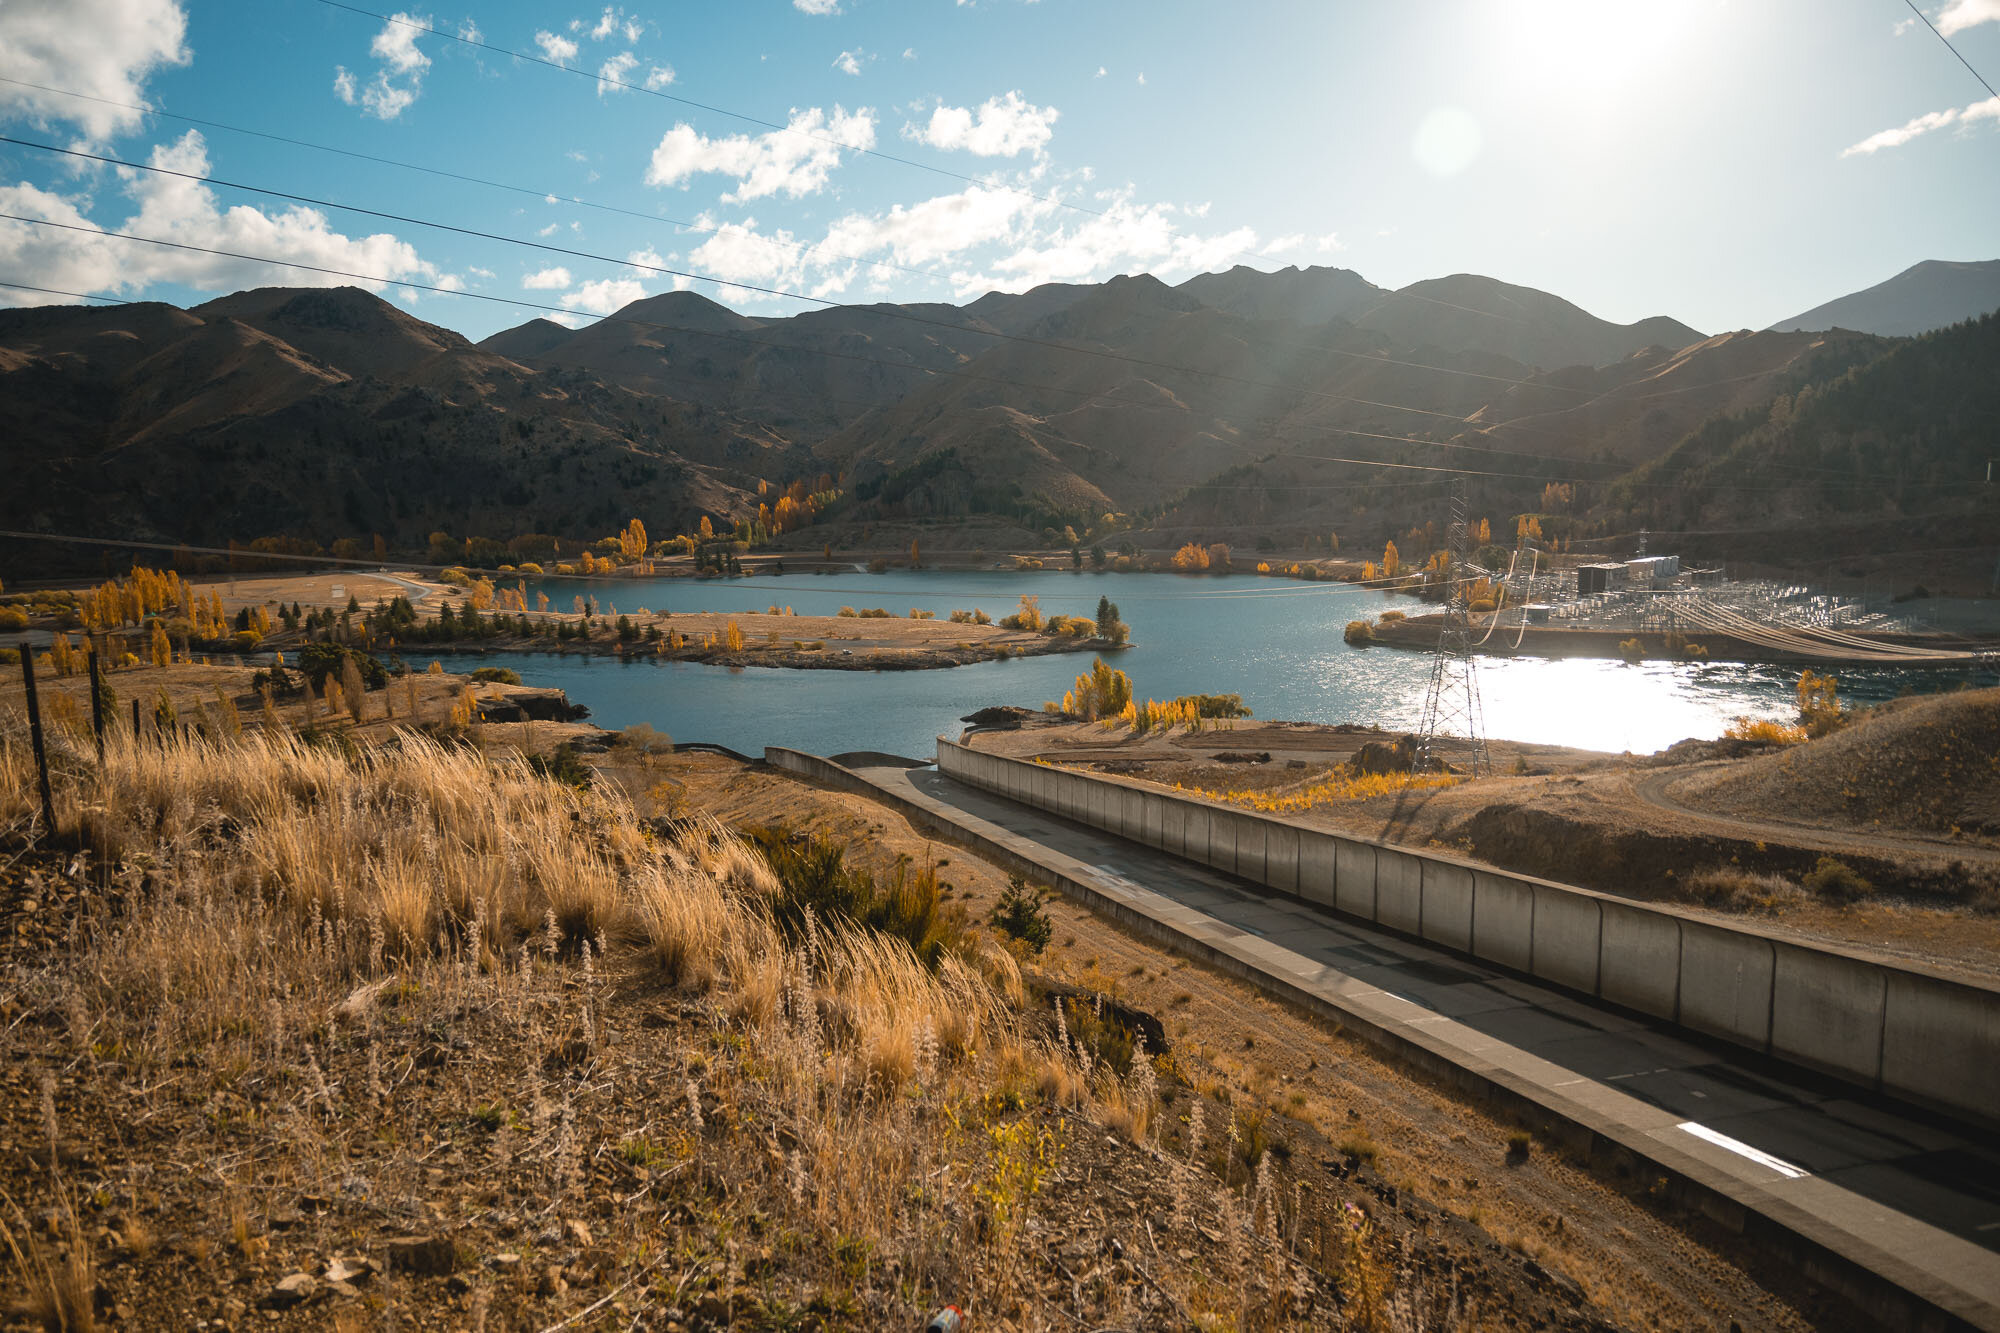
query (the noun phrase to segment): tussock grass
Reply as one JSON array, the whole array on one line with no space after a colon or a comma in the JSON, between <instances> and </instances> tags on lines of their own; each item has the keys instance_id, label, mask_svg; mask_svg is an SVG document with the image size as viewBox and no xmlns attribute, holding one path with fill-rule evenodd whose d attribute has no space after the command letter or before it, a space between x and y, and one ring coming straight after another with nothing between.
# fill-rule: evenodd
<instances>
[{"instance_id":1,"label":"tussock grass","mask_svg":"<svg viewBox=\"0 0 2000 1333\"><path fill-rule=\"evenodd\" d=\"M332 1243L366 1245L369 1229L446 1191L461 1248L496 1252L588 1219L587 1259L474 1294L511 1307L542 1300L534 1326L557 1321L573 1282L687 1322L694 1274L743 1312L815 1309L848 1326L910 1324L947 1299L1049 1325L1079 1297L1016 1239L1097 1216L1088 1183L1110 1171L1151 1171L1160 1123L1155 1061L1088 1013L1025 1003L1017 960L947 921L929 870L867 883L829 872L816 902L766 856L709 820L644 823L608 783L579 788L543 776L519 759L403 734L392 745L346 751L252 730L227 741L112 742L100 766L80 739L58 742L58 821L105 892L80 906L69 947L17 970L21 1005L53 1018L45 1059L75 1081L60 1100L173 1123L175 1151L230 1168L152 1175L205 1202L132 1222L125 1249L151 1253L161 1231L201 1265L254 1264L262 1275L320 1261ZM1330 1288L1242 1220L1270 1213L1277 1186L1175 1173L1173 1243L1204 1245L1215 1276L1195 1282L1163 1269L1149 1297L1123 1287L1091 1297L1094 1325L1186 1312L1233 1322L1301 1300L1331 1319ZM88 1240L42 1249L8 1226L17 1275L55 1311L91 1273ZM35 797L20 730L0 718L0 835L27 844ZM265 1229L271 1201L305 1195L336 1211L314 1232ZM154 1283L159 1326L185 1326L185 1283ZM750 1235L767 1247L754 1279L741 1256ZM1069 1212L1047 1214L1059 1186Z\"/></svg>"}]
</instances>

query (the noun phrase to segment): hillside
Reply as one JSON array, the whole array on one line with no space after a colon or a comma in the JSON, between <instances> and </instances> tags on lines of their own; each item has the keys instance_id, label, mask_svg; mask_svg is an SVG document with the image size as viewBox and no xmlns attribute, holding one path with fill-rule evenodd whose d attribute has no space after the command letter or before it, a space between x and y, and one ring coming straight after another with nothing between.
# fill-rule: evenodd
<instances>
[{"instance_id":1,"label":"hillside","mask_svg":"<svg viewBox=\"0 0 2000 1333\"><path fill-rule=\"evenodd\" d=\"M1732 817L1850 824L1866 819L1871 827L1936 834L2000 835L2000 688L1898 700L1869 710L1860 720L1828 736L1690 779L1673 793L1678 801Z\"/></svg>"},{"instance_id":2,"label":"hillside","mask_svg":"<svg viewBox=\"0 0 2000 1333\"><path fill-rule=\"evenodd\" d=\"M2000 259L1977 262L1925 260L1877 285L1836 299L1770 326L1777 331L1845 329L1890 336L1915 336L2000 310Z\"/></svg>"},{"instance_id":3,"label":"hillside","mask_svg":"<svg viewBox=\"0 0 2000 1333\"><path fill-rule=\"evenodd\" d=\"M705 514L727 526L756 512L760 486L831 474L854 501L844 520L992 518L1033 530L1094 529L1109 512L1153 523L1162 542L1215 534L1289 541L1334 530L1371 544L1436 518L1435 496L1393 466L1484 463L1479 504L1500 513L1536 507L1545 479L1582 487L1572 509L1587 530L1637 519L1665 528L1706 513L1697 492L1655 503L1648 475L1618 492L1597 489L1775 401L1879 359L1895 344L1866 334L1737 332L1707 338L1667 317L1615 325L1550 294L1465 274L1386 291L1347 269L1237 269L1167 285L1145 274L947 304L842 306L783 316L746 316L691 292L666 292L575 330L539 318L475 344L358 289L255 289L181 311L165 305L0 311L0 425L21 441L21 485L0 498L5 526L209 543L283 535L327 544L344 536L422 550L431 531L508 538L528 531L595 539L637 512L657 531L687 531ZM1825 511L1823 495L1789 496L1788 519ZM1906 385L1883 392L1923 414L1935 409ZM1920 369L1897 360L1882 382Z\"/></svg>"},{"instance_id":4,"label":"hillside","mask_svg":"<svg viewBox=\"0 0 2000 1333\"><path fill-rule=\"evenodd\" d=\"M1883 355L1842 370L1836 360L1795 390L1741 412L1712 417L1663 454L1611 488L1606 504L1634 526L1723 528L1734 525L1770 529L1788 520L1896 522L1909 546L1913 520L1929 520L1940 545L1961 548L1992 542L2000 532L2000 496L1984 484L1992 447L1992 423L2000 412L2000 314L1891 345Z\"/></svg>"}]
</instances>

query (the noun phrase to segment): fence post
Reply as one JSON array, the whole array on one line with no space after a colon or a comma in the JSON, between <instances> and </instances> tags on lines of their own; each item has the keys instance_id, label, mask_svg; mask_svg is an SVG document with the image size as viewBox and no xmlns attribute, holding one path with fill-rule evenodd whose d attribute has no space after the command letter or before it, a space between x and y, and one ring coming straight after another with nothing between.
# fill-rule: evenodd
<instances>
[{"instance_id":1,"label":"fence post","mask_svg":"<svg viewBox=\"0 0 2000 1333\"><path fill-rule=\"evenodd\" d=\"M98 761L103 763L107 722L104 711L101 678L98 653L94 647L88 653L88 669L91 692L92 721Z\"/></svg>"},{"instance_id":2,"label":"fence post","mask_svg":"<svg viewBox=\"0 0 2000 1333\"><path fill-rule=\"evenodd\" d=\"M135 752L142 739L141 725L141 708L139 700L135 697L131 702L133 743Z\"/></svg>"},{"instance_id":3,"label":"fence post","mask_svg":"<svg viewBox=\"0 0 2000 1333\"><path fill-rule=\"evenodd\" d=\"M34 669L32 644L23 639L20 650L29 719L32 748L38 771L40 797L48 835L53 837L57 830Z\"/></svg>"}]
</instances>

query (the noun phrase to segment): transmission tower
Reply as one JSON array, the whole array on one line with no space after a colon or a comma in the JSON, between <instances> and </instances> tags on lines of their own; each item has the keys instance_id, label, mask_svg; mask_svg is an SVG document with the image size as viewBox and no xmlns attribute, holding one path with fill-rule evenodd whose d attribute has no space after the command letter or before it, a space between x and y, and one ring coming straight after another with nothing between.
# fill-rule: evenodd
<instances>
[{"instance_id":1,"label":"transmission tower","mask_svg":"<svg viewBox=\"0 0 2000 1333\"><path fill-rule=\"evenodd\" d=\"M1433 656L1424 715L1416 737L1413 772L1442 772L1448 767L1441 752L1440 738L1462 733L1468 742L1463 767L1475 775L1491 772L1483 730L1483 716L1467 608L1469 580L1468 541L1469 486L1466 477L1455 477L1450 489L1450 519L1447 537L1446 596L1438 645Z\"/></svg>"}]
</instances>

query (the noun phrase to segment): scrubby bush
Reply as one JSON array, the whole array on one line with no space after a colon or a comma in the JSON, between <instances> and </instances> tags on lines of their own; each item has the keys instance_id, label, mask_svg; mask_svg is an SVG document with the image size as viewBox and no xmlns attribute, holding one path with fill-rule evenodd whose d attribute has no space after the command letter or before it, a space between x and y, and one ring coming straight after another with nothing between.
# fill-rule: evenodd
<instances>
[{"instance_id":1,"label":"scrubby bush","mask_svg":"<svg viewBox=\"0 0 2000 1333\"><path fill-rule=\"evenodd\" d=\"M1814 869L1805 876L1802 882L1806 889L1827 901L1840 904L1851 903L1872 894L1875 890L1873 884L1841 860L1830 856L1821 856Z\"/></svg>"},{"instance_id":2,"label":"scrubby bush","mask_svg":"<svg viewBox=\"0 0 2000 1333\"><path fill-rule=\"evenodd\" d=\"M1621 658L1629 664L1636 664L1644 660L1645 648L1643 641L1637 636L1620 641L1618 646Z\"/></svg>"},{"instance_id":3,"label":"scrubby bush","mask_svg":"<svg viewBox=\"0 0 2000 1333\"><path fill-rule=\"evenodd\" d=\"M1739 716L1724 732L1724 738L1782 745L1796 744L1808 739L1804 728L1766 719L1752 719L1746 716Z\"/></svg>"},{"instance_id":4,"label":"scrubby bush","mask_svg":"<svg viewBox=\"0 0 2000 1333\"><path fill-rule=\"evenodd\" d=\"M480 667L471 672L471 679L478 682L503 684L519 686L522 682L520 676L512 669L496 667Z\"/></svg>"},{"instance_id":5,"label":"scrubby bush","mask_svg":"<svg viewBox=\"0 0 2000 1333\"><path fill-rule=\"evenodd\" d=\"M1021 877L1010 877L1007 887L989 913L989 921L1013 939L1020 941L1038 955L1052 939L1053 925L1044 907L1048 896L1045 890L1030 887Z\"/></svg>"},{"instance_id":6,"label":"scrubby bush","mask_svg":"<svg viewBox=\"0 0 2000 1333\"><path fill-rule=\"evenodd\" d=\"M1373 625L1365 619L1358 619L1347 622L1342 636L1347 644L1355 646L1365 646L1372 643L1374 639Z\"/></svg>"}]
</instances>

